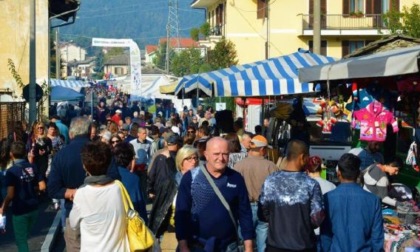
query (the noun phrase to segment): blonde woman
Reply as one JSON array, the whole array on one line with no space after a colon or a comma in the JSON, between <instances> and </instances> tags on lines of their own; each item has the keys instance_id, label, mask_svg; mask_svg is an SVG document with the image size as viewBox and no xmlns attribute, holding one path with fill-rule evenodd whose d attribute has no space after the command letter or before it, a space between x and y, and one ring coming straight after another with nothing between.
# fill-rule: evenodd
<instances>
[{"instance_id":1,"label":"blonde woman","mask_svg":"<svg viewBox=\"0 0 420 252\"><path fill-rule=\"evenodd\" d=\"M33 123L32 129L27 145L28 157L28 161L32 164L36 164L37 168L44 178L46 176L46 172L48 167L48 161L49 155L52 150L52 142L47 136L47 132L44 123L38 121Z\"/></svg>"},{"instance_id":2,"label":"blonde woman","mask_svg":"<svg viewBox=\"0 0 420 252\"><path fill-rule=\"evenodd\" d=\"M190 146L185 146L178 150L178 152L176 156L176 166L180 173L179 179L181 178L183 174L190 170L198 165L198 153L197 149ZM177 178L178 180L178 176L177 174ZM177 181L178 183L181 181Z\"/></svg>"}]
</instances>

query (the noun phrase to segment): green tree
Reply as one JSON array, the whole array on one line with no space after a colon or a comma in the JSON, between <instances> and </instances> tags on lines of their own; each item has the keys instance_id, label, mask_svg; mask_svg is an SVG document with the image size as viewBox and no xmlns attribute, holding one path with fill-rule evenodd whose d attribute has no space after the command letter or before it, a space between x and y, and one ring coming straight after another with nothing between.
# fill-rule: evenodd
<instances>
[{"instance_id":1,"label":"green tree","mask_svg":"<svg viewBox=\"0 0 420 252\"><path fill-rule=\"evenodd\" d=\"M166 69L166 56L167 46L167 42L166 42L159 44L159 48L156 52L156 56L153 60L154 65L161 69Z\"/></svg>"},{"instance_id":2,"label":"green tree","mask_svg":"<svg viewBox=\"0 0 420 252\"><path fill-rule=\"evenodd\" d=\"M95 79L103 79L104 74L103 70L104 64L104 54L102 50L98 50L95 56L95 66L93 70L94 70L94 74L91 76Z\"/></svg>"},{"instance_id":3,"label":"green tree","mask_svg":"<svg viewBox=\"0 0 420 252\"><path fill-rule=\"evenodd\" d=\"M114 48L110 48L108 52L104 55L104 60L105 62L112 58L116 56L123 55L124 53L125 48L119 47L112 47Z\"/></svg>"},{"instance_id":4,"label":"green tree","mask_svg":"<svg viewBox=\"0 0 420 252\"><path fill-rule=\"evenodd\" d=\"M203 23L200 27L199 29L201 34L206 38L210 35L210 25L207 21L206 23Z\"/></svg>"},{"instance_id":5,"label":"green tree","mask_svg":"<svg viewBox=\"0 0 420 252\"><path fill-rule=\"evenodd\" d=\"M199 40L200 30L199 28L192 28L190 32L190 36L194 41L198 41Z\"/></svg>"},{"instance_id":6,"label":"green tree","mask_svg":"<svg viewBox=\"0 0 420 252\"><path fill-rule=\"evenodd\" d=\"M392 34L403 34L412 37L416 38L420 38L420 4L415 3L410 7L404 6L402 12L400 12L394 8L385 14L384 15L384 20L385 24L390 30Z\"/></svg>"},{"instance_id":7,"label":"green tree","mask_svg":"<svg viewBox=\"0 0 420 252\"><path fill-rule=\"evenodd\" d=\"M201 58L201 53L199 49L193 48L189 48L191 49L183 50L179 53L175 54L171 63L171 72L176 76L182 76L191 74L198 73L204 61L202 57Z\"/></svg>"},{"instance_id":8,"label":"green tree","mask_svg":"<svg viewBox=\"0 0 420 252\"><path fill-rule=\"evenodd\" d=\"M230 67L238 64L237 54L234 43L229 40L224 39L223 37L219 42L217 42L214 49L210 51L209 52L208 62L212 67L214 69L220 69Z\"/></svg>"}]
</instances>

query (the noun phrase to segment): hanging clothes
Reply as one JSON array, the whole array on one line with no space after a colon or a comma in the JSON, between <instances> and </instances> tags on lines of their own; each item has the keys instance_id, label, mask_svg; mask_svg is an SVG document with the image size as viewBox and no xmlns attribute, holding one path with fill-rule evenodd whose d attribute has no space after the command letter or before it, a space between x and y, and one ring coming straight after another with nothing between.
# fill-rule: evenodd
<instances>
[{"instance_id":1,"label":"hanging clothes","mask_svg":"<svg viewBox=\"0 0 420 252\"><path fill-rule=\"evenodd\" d=\"M376 141L381 142L385 141L387 133L387 124L391 124L394 132L398 132L398 124L393 115L389 110L385 109L381 103L377 101L374 101L366 107L354 112L353 128L360 127L360 140L369 141Z\"/></svg>"}]
</instances>

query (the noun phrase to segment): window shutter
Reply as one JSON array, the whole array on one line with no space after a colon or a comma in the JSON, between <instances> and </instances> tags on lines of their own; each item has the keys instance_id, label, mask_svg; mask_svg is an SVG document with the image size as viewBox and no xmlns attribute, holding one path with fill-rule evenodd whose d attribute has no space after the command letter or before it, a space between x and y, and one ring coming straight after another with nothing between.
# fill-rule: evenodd
<instances>
[{"instance_id":1,"label":"window shutter","mask_svg":"<svg viewBox=\"0 0 420 252\"><path fill-rule=\"evenodd\" d=\"M365 4L366 4L365 8L366 12L366 14L374 14L373 12L374 8L373 7L373 2L375 1L371 0L366 0Z\"/></svg>"},{"instance_id":2,"label":"window shutter","mask_svg":"<svg viewBox=\"0 0 420 252\"><path fill-rule=\"evenodd\" d=\"M349 8L349 1L351 0L343 0L343 14L348 14L350 13Z\"/></svg>"},{"instance_id":3,"label":"window shutter","mask_svg":"<svg viewBox=\"0 0 420 252\"><path fill-rule=\"evenodd\" d=\"M314 10L314 0L310 0L309 3L309 14L313 14Z\"/></svg>"},{"instance_id":4,"label":"window shutter","mask_svg":"<svg viewBox=\"0 0 420 252\"><path fill-rule=\"evenodd\" d=\"M257 19L261 19L265 18L266 4L266 0L257 0Z\"/></svg>"},{"instance_id":5,"label":"window shutter","mask_svg":"<svg viewBox=\"0 0 420 252\"><path fill-rule=\"evenodd\" d=\"M391 3L390 10L396 11L400 11L400 1L398 0L391 0Z\"/></svg>"},{"instance_id":6,"label":"window shutter","mask_svg":"<svg viewBox=\"0 0 420 252\"><path fill-rule=\"evenodd\" d=\"M347 40L343 40L342 43L342 57L343 57L349 54L349 41Z\"/></svg>"}]
</instances>

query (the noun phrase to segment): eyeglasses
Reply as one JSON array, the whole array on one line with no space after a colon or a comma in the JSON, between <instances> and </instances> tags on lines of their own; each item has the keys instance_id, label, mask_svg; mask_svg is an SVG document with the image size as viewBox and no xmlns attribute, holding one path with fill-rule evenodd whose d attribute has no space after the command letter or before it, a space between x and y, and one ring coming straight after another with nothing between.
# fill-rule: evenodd
<instances>
[{"instance_id":1,"label":"eyeglasses","mask_svg":"<svg viewBox=\"0 0 420 252\"><path fill-rule=\"evenodd\" d=\"M37 129L42 129L43 131L44 127L37 127Z\"/></svg>"},{"instance_id":2,"label":"eyeglasses","mask_svg":"<svg viewBox=\"0 0 420 252\"><path fill-rule=\"evenodd\" d=\"M192 160L197 161L198 159L198 157L196 156L191 156L184 159L185 160L189 160L187 161Z\"/></svg>"},{"instance_id":3,"label":"eyeglasses","mask_svg":"<svg viewBox=\"0 0 420 252\"><path fill-rule=\"evenodd\" d=\"M112 144L121 142L119 140L115 140L110 142L112 143Z\"/></svg>"},{"instance_id":4,"label":"eyeglasses","mask_svg":"<svg viewBox=\"0 0 420 252\"><path fill-rule=\"evenodd\" d=\"M195 131L186 131L189 133L195 133Z\"/></svg>"}]
</instances>

